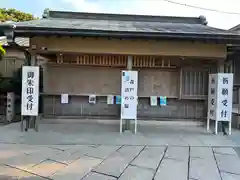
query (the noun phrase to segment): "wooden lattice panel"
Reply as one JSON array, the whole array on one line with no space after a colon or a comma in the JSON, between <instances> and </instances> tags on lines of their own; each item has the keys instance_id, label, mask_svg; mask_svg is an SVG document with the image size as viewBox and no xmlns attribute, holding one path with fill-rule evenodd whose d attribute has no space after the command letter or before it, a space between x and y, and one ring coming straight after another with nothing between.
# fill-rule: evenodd
<instances>
[{"instance_id":1,"label":"wooden lattice panel","mask_svg":"<svg viewBox=\"0 0 240 180\"><path fill-rule=\"evenodd\" d=\"M171 64L171 60L169 59L165 59L161 57L149 56L134 56L133 59L133 67L142 68L177 68Z\"/></svg>"},{"instance_id":2,"label":"wooden lattice panel","mask_svg":"<svg viewBox=\"0 0 240 180\"><path fill-rule=\"evenodd\" d=\"M143 67L154 67L155 59L154 57L150 56L134 56L133 59L133 67L140 67L138 68Z\"/></svg>"},{"instance_id":3,"label":"wooden lattice panel","mask_svg":"<svg viewBox=\"0 0 240 180\"><path fill-rule=\"evenodd\" d=\"M72 56L74 55L68 56L64 55L64 56L59 55L58 57L57 55L57 59L54 63L54 61L51 61L48 63L64 64L80 65L91 66L104 66L111 67L109 66L122 67L126 67L127 61L127 56L108 55L84 55L76 56L78 55Z\"/></svg>"},{"instance_id":4,"label":"wooden lattice panel","mask_svg":"<svg viewBox=\"0 0 240 180\"><path fill-rule=\"evenodd\" d=\"M86 55L58 55L56 60L52 60L48 63L59 64L79 65L84 66L93 66L114 67L127 67L127 63L128 57L127 55L90 55L84 54ZM133 56L133 67L136 68L175 68L177 67L171 64L171 59L165 59L161 57L151 56Z\"/></svg>"}]
</instances>

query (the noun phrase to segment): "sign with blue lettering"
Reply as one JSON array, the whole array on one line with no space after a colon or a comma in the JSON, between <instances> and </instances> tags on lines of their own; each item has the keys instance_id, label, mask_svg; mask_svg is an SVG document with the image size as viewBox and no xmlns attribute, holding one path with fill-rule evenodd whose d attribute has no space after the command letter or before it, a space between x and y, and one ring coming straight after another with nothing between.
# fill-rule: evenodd
<instances>
[{"instance_id":1,"label":"sign with blue lettering","mask_svg":"<svg viewBox=\"0 0 240 180\"><path fill-rule=\"evenodd\" d=\"M138 72L136 71L123 71L122 73L123 77L122 75L121 95L122 99L121 104L121 119L136 119L137 117L137 104L138 100L137 96L138 80Z\"/></svg>"}]
</instances>

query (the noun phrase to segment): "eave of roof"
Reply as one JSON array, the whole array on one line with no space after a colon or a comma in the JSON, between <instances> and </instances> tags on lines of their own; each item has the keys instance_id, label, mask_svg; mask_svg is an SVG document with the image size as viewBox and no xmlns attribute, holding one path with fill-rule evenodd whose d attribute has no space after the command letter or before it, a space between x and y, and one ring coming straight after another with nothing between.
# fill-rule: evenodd
<instances>
[{"instance_id":1,"label":"eave of roof","mask_svg":"<svg viewBox=\"0 0 240 180\"><path fill-rule=\"evenodd\" d=\"M16 37L15 40L15 42L18 46L23 47L29 47L29 38L25 37ZM7 42L7 38L6 36L2 36L1 38L0 36L0 45L2 45L4 47L9 47L9 43Z\"/></svg>"},{"instance_id":2,"label":"eave of roof","mask_svg":"<svg viewBox=\"0 0 240 180\"><path fill-rule=\"evenodd\" d=\"M38 35L51 36L81 36L118 38L163 39L199 40L214 41L228 43L240 43L240 35L234 32L219 29L206 26L204 18L201 17L197 18L171 17L158 17L131 15L119 15L103 14L81 13L67 12L49 11L50 15L45 18L33 21L8 24L0 24L0 33L4 34L4 32L9 31L14 32L15 37L21 36L22 37L30 37ZM136 22L132 20L136 18Z\"/></svg>"},{"instance_id":3,"label":"eave of roof","mask_svg":"<svg viewBox=\"0 0 240 180\"><path fill-rule=\"evenodd\" d=\"M101 37L116 38L137 39L169 39L194 40L215 41L227 43L240 43L240 36L236 34L227 35L217 34L204 34L184 33L186 34L180 33L159 33L133 32L126 31L126 32L111 31L91 30L82 30L70 29L50 28L52 29L46 28L36 28L32 27L34 28L18 28L14 29L15 34L16 36L27 37L38 36L36 35L43 36L72 36L93 37ZM9 31L9 28L4 29Z\"/></svg>"},{"instance_id":4,"label":"eave of roof","mask_svg":"<svg viewBox=\"0 0 240 180\"><path fill-rule=\"evenodd\" d=\"M237 25L229 29L229 31L240 31L240 24L238 25Z\"/></svg>"}]
</instances>

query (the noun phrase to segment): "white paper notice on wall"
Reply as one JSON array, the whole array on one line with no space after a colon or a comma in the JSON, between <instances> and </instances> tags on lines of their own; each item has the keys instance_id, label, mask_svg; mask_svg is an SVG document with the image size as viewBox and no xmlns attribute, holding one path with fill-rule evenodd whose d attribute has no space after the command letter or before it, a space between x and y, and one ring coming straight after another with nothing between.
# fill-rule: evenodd
<instances>
[{"instance_id":1,"label":"white paper notice on wall","mask_svg":"<svg viewBox=\"0 0 240 180\"><path fill-rule=\"evenodd\" d=\"M61 94L61 104L68 104L69 100L68 94Z\"/></svg>"},{"instance_id":2,"label":"white paper notice on wall","mask_svg":"<svg viewBox=\"0 0 240 180\"><path fill-rule=\"evenodd\" d=\"M96 95L90 95L89 98L89 103L92 104L96 104Z\"/></svg>"},{"instance_id":3,"label":"white paper notice on wall","mask_svg":"<svg viewBox=\"0 0 240 180\"><path fill-rule=\"evenodd\" d=\"M150 99L150 105L153 106L157 106L157 102L158 104L157 100L157 96L151 96Z\"/></svg>"},{"instance_id":4,"label":"white paper notice on wall","mask_svg":"<svg viewBox=\"0 0 240 180\"><path fill-rule=\"evenodd\" d=\"M114 104L114 96L112 95L108 95L107 98L107 104L109 105Z\"/></svg>"}]
</instances>

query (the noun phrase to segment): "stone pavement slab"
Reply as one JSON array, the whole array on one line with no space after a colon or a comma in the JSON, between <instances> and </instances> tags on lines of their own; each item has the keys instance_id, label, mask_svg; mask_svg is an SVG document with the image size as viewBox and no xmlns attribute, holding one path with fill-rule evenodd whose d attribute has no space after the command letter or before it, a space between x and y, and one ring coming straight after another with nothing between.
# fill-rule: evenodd
<instances>
[{"instance_id":1,"label":"stone pavement slab","mask_svg":"<svg viewBox=\"0 0 240 180\"><path fill-rule=\"evenodd\" d=\"M22 172L14 168L8 167L10 166L0 165L0 180L5 178L5 179L9 178L16 179L18 178L20 173Z\"/></svg>"},{"instance_id":2,"label":"stone pavement slab","mask_svg":"<svg viewBox=\"0 0 240 180\"><path fill-rule=\"evenodd\" d=\"M19 152L13 149L0 149L0 164L1 164L7 161L8 159L16 157L23 156L24 154L23 152Z\"/></svg>"},{"instance_id":3,"label":"stone pavement slab","mask_svg":"<svg viewBox=\"0 0 240 180\"><path fill-rule=\"evenodd\" d=\"M75 145L63 145L65 146L59 145L52 145L48 146L48 147L53 149L65 151L69 149L74 148L77 146Z\"/></svg>"},{"instance_id":4,"label":"stone pavement slab","mask_svg":"<svg viewBox=\"0 0 240 180\"><path fill-rule=\"evenodd\" d=\"M235 147L234 149L236 153L237 153L239 158L240 158L240 147Z\"/></svg>"},{"instance_id":5,"label":"stone pavement slab","mask_svg":"<svg viewBox=\"0 0 240 180\"><path fill-rule=\"evenodd\" d=\"M188 176L188 161L183 161L174 159L170 159L164 158L161 163L154 179L155 180L187 180Z\"/></svg>"},{"instance_id":6,"label":"stone pavement slab","mask_svg":"<svg viewBox=\"0 0 240 180\"><path fill-rule=\"evenodd\" d=\"M14 180L12 179L21 180L44 180L45 178L28 173L29 172L22 171L18 169L2 165L1 167L0 165L0 180Z\"/></svg>"},{"instance_id":7,"label":"stone pavement slab","mask_svg":"<svg viewBox=\"0 0 240 180\"><path fill-rule=\"evenodd\" d=\"M89 173L92 172L90 171L102 162L102 160L100 159L94 158L86 156L84 156L79 159L75 161L69 165L57 172L51 176L51 179L58 180L68 180L66 179L73 180L78 180L84 177Z\"/></svg>"},{"instance_id":8,"label":"stone pavement slab","mask_svg":"<svg viewBox=\"0 0 240 180\"><path fill-rule=\"evenodd\" d=\"M199 139L195 136L183 135L182 134L181 138L183 142L186 142L184 143L188 146L204 146L204 143Z\"/></svg>"},{"instance_id":9,"label":"stone pavement slab","mask_svg":"<svg viewBox=\"0 0 240 180\"><path fill-rule=\"evenodd\" d=\"M240 175L231 174L227 173L223 173L222 171L221 176L222 176L222 180L240 180Z\"/></svg>"},{"instance_id":10,"label":"stone pavement slab","mask_svg":"<svg viewBox=\"0 0 240 180\"><path fill-rule=\"evenodd\" d=\"M187 147L168 147L166 152L165 157L168 158L178 160L188 161L189 153L189 148Z\"/></svg>"},{"instance_id":11,"label":"stone pavement slab","mask_svg":"<svg viewBox=\"0 0 240 180\"><path fill-rule=\"evenodd\" d=\"M218 154L222 154L229 155L237 156L237 154L235 150L233 149L235 148L229 147L228 148L226 147L222 148L213 148L214 153Z\"/></svg>"},{"instance_id":12,"label":"stone pavement slab","mask_svg":"<svg viewBox=\"0 0 240 180\"><path fill-rule=\"evenodd\" d=\"M64 168L65 166L66 168L66 165L50 160L46 160L37 165L33 167L28 169L29 172L36 174L43 177L49 177L58 171Z\"/></svg>"},{"instance_id":13,"label":"stone pavement slab","mask_svg":"<svg viewBox=\"0 0 240 180\"><path fill-rule=\"evenodd\" d=\"M190 147L190 156L191 158L195 158L210 159L208 158L213 159L214 157L213 152L211 147Z\"/></svg>"},{"instance_id":14,"label":"stone pavement slab","mask_svg":"<svg viewBox=\"0 0 240 180\"><path fill-rule=\"evenodd\" d=\"M120 177L119 180L152 180L153 177L155 172L154 170L142 168L141 167L133 166L129 165L131 166L128 166L127 168Z\"/></svg>"},{"instance_id":15,"label":"stone pavement slab","mask_svg":"<svg viewBox=\"0 0 240 180\"><path fill-rule=\"evenodd\" d=\"M50 157L48 158L50 159L61 163L68 164L69 164L78 159L82 156L86 155L93 156L93 157L97 156L106 157L103 155L107 155L109 153L109 149L105 148L106 149L102 148L101 147L98 151L99 146L97 144L96 146L92 145L75 145L77 146L72 146L65 149L66 150L61 150L61 152L53 155ZM112 147L111 149L115 149L114 150L116 149ZM56 146L55 147L56 149ZM104 151L105 150L107 151Z\"/></svg>"},{"instance_id":16,"label":"stone pavement slab","mask_svg":"<svg viewBox=\"0 0 240 180\"><path fill-rule=\"evenodd\" d=\"M189 178L192 179L203 180L207 179L212 180L221 180L221 176L220 176L218 168L214 157L213 150L212 148L208 147L190 147L190 154L189 173Z\"/></svg>"},{"instance_id":17,"label":"stone pavement slab","mask_svg":"<svg viewBox=\"0 0 240 180\"><path fill-rule=\"evenodd\" d=\"M55 161L65 164L69 164L73 162L83 156L84 156L84 153L81 151L73 152L69 151L65 150L67 151L64 151L58 154L56 154L50 157L49 159Z\"/></svg>"},{"instance_id":18,"label":"stone pavement slab","mask_svg":"<svg viewBox=\"0 0 240 180\"><path fill-rule=\"evenodd\" d=\"M116 180L116 178L101 174L93 172L89 173L88 175L81 180Z\"/></svg>"},{"instance_id":19,"label":"stone pavement slab","mask_svg":"<svg viewBox=\"0 0 240 180\"><path fill-rule=\"evenodd\" d=\"M217 165L214 159L215 158L208 158L210 159L204 158L206 159L198 158L191 158L190 160L189 177L189 178L193 179L202 180L221 180L221 177L219 173Z\"/></svg>"},{"instance_id":20,"label":"stone pavement slab","mask_svg":"<svg viewBox=\"0 0 240 180\"><path fill-rule=\"evenodd\" d=\"M80 153L85 154L90 150L88 149L95 148L95 146L89 145L77 145L75 146L70 147L67 149L63 151L70 153L71 154L77 153L76 152Z\"/></svg>"},{"instance_id":21,"label":"stone pavement slab","mask_svg":"<svg viewBox=\"0 0 240 180\"><path fill-rule=\"evenodd\" d=\"M47 159L54 155L58 154L62 152L61 150L54 149L47 147L33 147L32 150L26 152L26 154L30 155L31 156L35 156L43 159Z\"/></svg>"},{"instance_id":22,"label":"stone pavement slab","mask_svg":"<svg viewBox=\"0 0 240 180\"><path fill-rule=\"evenodd\" d=\"M166 147L147 147L138 155L139 156L135 158L131 164L136 166L146 168L150 168L154 170L155 171L159 164L159 163L163 157Z\"/></svg>"},{"instance_id":23,"label":"stone pavement slab","mask_svg":"<svg viewBox=\"0 0 240 180\"><path fill-rule=\"evenodd\" d=\"M215 154L216 160L219 168L221 172L225 172L229 173L236 174L240 175L240 158L236 156L220 154Z\"/></svg>"},{"instance_id":24,"label":"stone pavement slab","mask_svg":"<svg viewBox=\"0 0 240 180\"><path fill-rule=\"evenodd\" d=\"M199 140L203 142L203 146L214 147L220 146L225 147L233 147L237 145L236 142L233 141L226 136L218 135L217 136L213 134L209 134L205 133L207 134L201 135L196 136Z\"/></svg>"},{"instance_id":25,"label":"stone pavement slab","mask_svg":"<svg viewBox=\"0 0 240 180\"><path fill-rule=\"evenodd\" d=\"M187 180L188 176L188 166L189 152L189 148L187 147L168 147L164 156L156 173L154 180L176 180L174 179L183 180ZM168 173L170 172L175 172L173 173Z\"/></svg>"},{"instance_id":26,"label":"stone pavement slab","mask_svg":"<svg viewBox=\"0 0 240 180\"><path fill-rule=\"evenodd\" d=\"M112 154L105 160L96 168L95 167L94 171L112 176L117 177L119 177L132 160L138 155L143 148L143 146L124 146Z\"/></svg>"},{"instance_id":27,"label":"stone pavement slab","mask_svg":"<svg viewBox=\"0 0 240 180\"><path fill-rule=\"evenodd\" d=\"M122 146L113 146L102 145L98 146L99 147L89 149L86 153L86 155L93 157L104 159L108 157L110 154L114 152Z\"/></svg>"},{"instance_id":28,"label":"stone pavement slab","mask_svg":"<svg viewBox=\"0 0 240 180\"><path fill-rule=\"evenodd\" d=\"M46 160L46 158L44 158L37 156L32 156L24 154L20 155L16 157L12 157L8 159L5 159L2 163L10 166L24 170L26 170Z\"/></svg>"}]
</instances>

